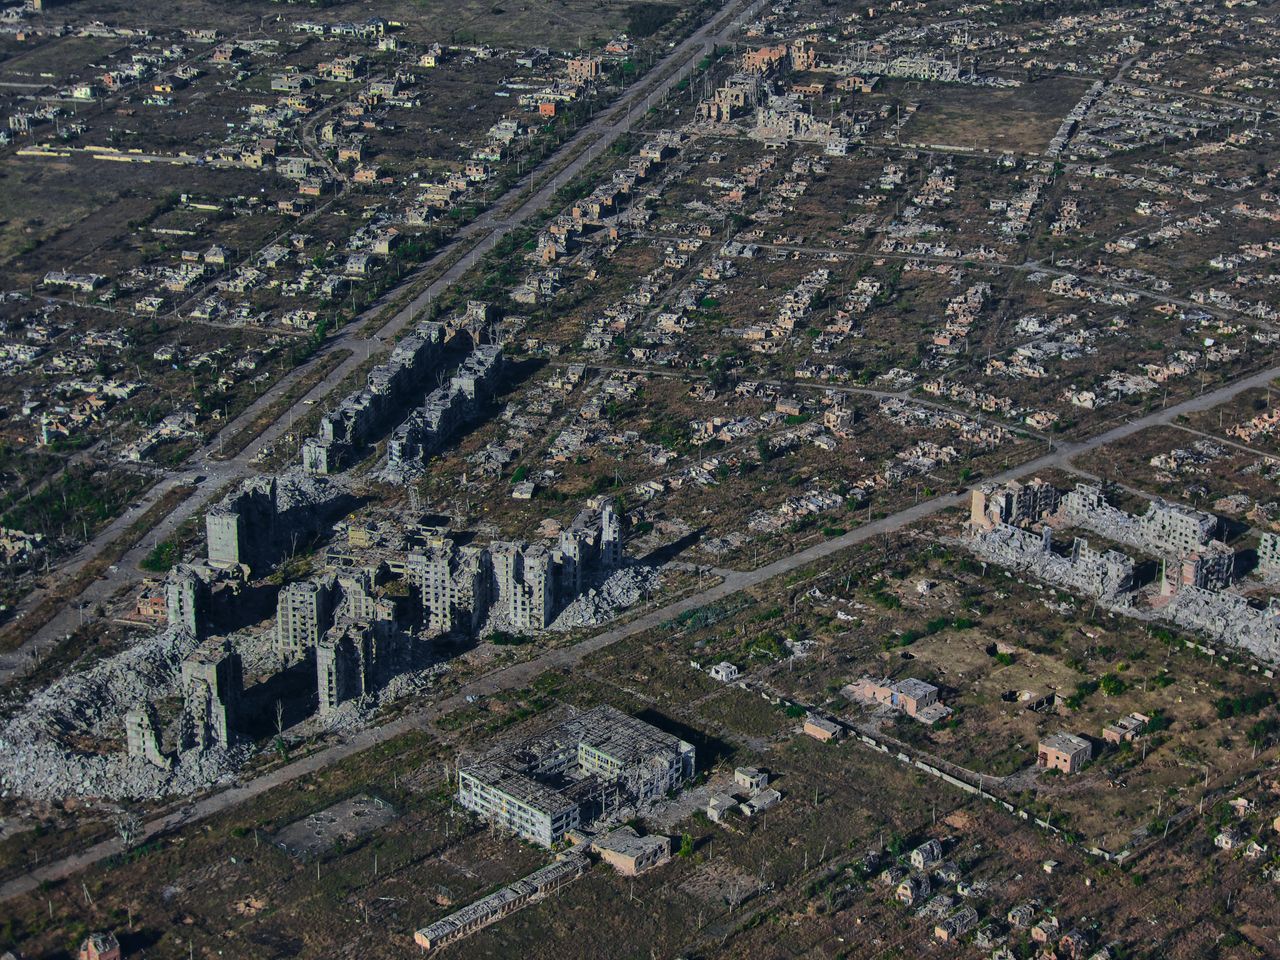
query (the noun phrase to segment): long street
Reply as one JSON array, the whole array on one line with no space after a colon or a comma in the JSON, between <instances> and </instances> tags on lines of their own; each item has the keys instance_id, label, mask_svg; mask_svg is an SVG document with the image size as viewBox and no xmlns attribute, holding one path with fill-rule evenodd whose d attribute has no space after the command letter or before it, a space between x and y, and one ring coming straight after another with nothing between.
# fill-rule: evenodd
<instances>
[{"instance_id":1,"label":"long street","mask_svg":"<svg viewBox=\"0 0 1280 960\"><path fill-rule=\"evenodd\" d=\"M395 337L482 259L501 239L552 204L557 191L645 118L650 105L666 96L680 81L690 74L706 50L733 33L764 4L764 0L728 0L719 12L677 45L642 78L475 219L458 231L449 243L333 337L309 360L283 377L190 458L61 565L53 578L72 577L116 540L169 491L197 473L207 479L177 505L146 536L15 649L0 655L0 685L26 672L77 627L82 609L94 607L142 577L138 565L154 543L166 539L186 520L203 510L221 489L254 473L254 458L289 432L299 412L324 404L339 385L371 357L388 349ZM279 397L333 351L347 349L352 354L258 434L238 455L224 461L216 458L221 446L266 413ZM371 338L360 333L402 291L410 289L461 249L467 249L430 284L393 315ZM18 604L19 619L34 609L47 592L38 589Z\"/></svg>"},{"instance_id":2,"label":"long street","mask_svg":"<svg viewBox=\"0 0 1280 960\"><path fill-rule=\"evenodd\" d=\"M362 751L414 730L430 730L437 719L465 705L470 697L482 697L525 687L545 671L576 666L590 655L685 613L761 584L850 547L899 531L951 507L963 506L964 498L952 493L926 500L751 571L723 571L723 581L570 646L548 650L526 661L504 667L465 683L453 694L381 726L366 728L342 741L247 782L223 789L145 824L142 837L149 838L204 819L237 806L269 790L328 767ZM1120 441L1148 428L1173 422L1178 417L1212 408L1246 390L1267 385L1280 375L1279 366L1263 370L1185 401L1119 424L1087 440L1062 444L1038 457L987 478L1002 483L1066 464L1079 454ZM114 839L97 843L80 852L52 862L0 885L0 901L28 892L43 882L60 880L123 850L119 841Z\"/></svg>"}]
</instances>

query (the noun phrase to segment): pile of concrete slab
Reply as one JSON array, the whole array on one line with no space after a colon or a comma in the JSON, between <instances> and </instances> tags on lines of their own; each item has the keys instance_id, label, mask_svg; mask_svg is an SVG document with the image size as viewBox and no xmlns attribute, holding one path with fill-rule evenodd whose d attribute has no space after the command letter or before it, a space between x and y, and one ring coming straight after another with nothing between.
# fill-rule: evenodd
<instances>
[{"instance_id":1,"label":"pile of concrete slab","mask_svg":"<svg viewBox=\"0 0 1280 960\"><path fill-rule=\"evenodd\" d=\"M561 631L598 626L608 623L622 611L640 602L659 588L662 578L659 569L649 566L635 566L614 570L599 586L590 588L562 610L551 625L551 629Z\"/></svg>"},{"instance_id":2,"label":"pile of concrete slab","mask_svg":"<svg viewBox=\"0 0 1280 960\"><path fill-rule=\"evenodd\" d=\"M969 544L974 553L983 559L1001 566L1022 571L1045 581L1086 594L1111 605L1128 605L1134 585L1134 564L1130 558L1112 549L1102 552L1092 549L1083 538L1075 538L1070 555L1064 556L1054 552L1048 527L1039 533L1002 523L989 530L973 532Z\"/></svg>"},{"instance_id":3,"label":"pile of concrete slab","mask_svg":"<svg viewBox=\"0 0 1280 960\"><path fill-rule=\"evenodd\" d=\"M181 694L185 666L201 644L194 635L182 629L168 629L82 671L63 677L30 699L0 731L0 793L54 801L69 796L89 796L108 799L150 798L195 792L230 776L246 757L245 749L215 744L212 748L180 749L172 756L161 757L157 745L152 758L123 749L99 754L73 748L74 742L111 742L126 733L127 719L139 704Z\"/></svg>"},{"instance_id":4,"label":"pile of concrete slab","mask_svg":"<svg viewBox=\"0 0 1280 960\"><path fill-rule=\"evenodd\" d=\"M1215 641L1243 649L1268 663L1280 663L1280 601L1273 597L1265 608L1254 607L1244 596L1224 591L1213 591L1187 585L1178 591L1163 609L1163 615L1178 626L1203 632Z\"/></svg>"}]
</instances>

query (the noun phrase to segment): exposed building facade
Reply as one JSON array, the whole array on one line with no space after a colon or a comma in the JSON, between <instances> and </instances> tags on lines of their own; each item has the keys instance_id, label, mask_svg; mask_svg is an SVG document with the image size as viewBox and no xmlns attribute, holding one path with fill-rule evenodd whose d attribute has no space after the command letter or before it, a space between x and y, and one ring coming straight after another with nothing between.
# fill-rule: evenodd
<instances>
[{"instance_id":1,"label":"exposed building facade","mask_svg":"<svg viewBox=\"0 0 1280 960\"><path fill-rule=\"evenodd\" d=\"M417 324L412 333L397 343L389 359L371 370L364 388L344 398L337 409L326 414L321 420L317 436L306 439L302 451L302 463L305 470L318 474L330 473L347 464L356 451L368 444L396 413L416 395L420 396L448 341L446 327L433 321L425 321Z\"/></svg>"},{"instance_id":2,"label":"exposed building facade","mask_svg":"<svg viewBox=\"0 0 1280 960\"><path fill-rule=\"evenodd\" d=\"M1040 740L1037 750L1037 766L1061 771L1066 774L1073 774L1079 771L1092 757L1092 745L1087 739L1071 734L1060 733L1050 735Z\"/></svg>"},{"instance_id":3,"label":"exposed building facade","mask_svg":"<svg viewBox=\"0 0 1280 960\"><path fill-rule=\"evenodd\" d=\"M569 831L592 822L623 805L645 804L658 800L694 776L695 752L693 745L604 704L566 720L546 733L459 769L458 802L485 819L542 846L554 846Z\"/></svg>"},{"instance_id":4,"label":"exposed building facade","mask_svg":"<svg viewBox=\"0 0 1280 960\"><path fill-rule=\"evenodd\" d=\"M210 509L206 516L207 552L210 566L223 569L243 567L257 574L311 539L322 529L327 518L340 506L345 491L334 482L290 472L281 476L255 477L245 480L239 488Z\"/></svg>"},{"instance_id":5,"label":"exposed building facade","mask_svg":"<svg viewBox=\"0 0 1280 960\"><path fill-rule=\"evenodd\" d=\"M193 568L186 564L179 564L171 570L165 581L164 590L167 619L169 626L183 629L196 637L202 636L206 627L210 597L210 590L207 581Z\"/></svg>"},{"instance_id":6,"label":"exposed building facade","mask_svg":"<svg viewBox=\"0 0 1280 960\"><path fill-rule=\"evenodd\" d=\"M1024 484L1015 480L1001 486L990 482L973 489L969 524L972 530L989 530L1000 524L1007 524L1015 526L1028 526L1039 521L1056 510L1061 499L1059 492L1053 485L1038 478L1034 478Z\"/></svg>"},{"instance_id":7,"label":"exposed building facade","mask_svg":"<svg viewBox=\"0 0 1280 960\"><path fill-rule=\"evenodd\" d=\"M184 748L203 749L232 746L237 738L236 728L243 686L243 671L240 655L225 643L198 650L183 662L181 672L183 710L181 740Z\"/></svg>"},{"instance_id":8,"label":"exposed building facade","mask_svg":"<svg viewBox=\"0 0 1280 960\"><path fill-rule=\"evenodd\" d=\"M332 623L335 586L332 578L290 583L281 590L277 599L276 634L275 647L284 660L296 660L315 648Z\"/></svg>"}]
</instances>

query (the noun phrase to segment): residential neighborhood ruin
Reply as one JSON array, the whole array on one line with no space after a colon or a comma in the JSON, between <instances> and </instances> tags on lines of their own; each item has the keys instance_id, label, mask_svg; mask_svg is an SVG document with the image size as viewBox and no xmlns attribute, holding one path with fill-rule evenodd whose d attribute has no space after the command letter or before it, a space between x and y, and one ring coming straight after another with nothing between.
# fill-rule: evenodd
<instances>
[{"instance_id":1,"label":"residential neighborhood ruin","mask_svg":"<svg viewBox=\"0 0 1280 960\"><path fill-rule=\"evenodd\" d=\"M969 960L1255 960L1280 945L1280 268L1280 23L1274 1L892 3L863 0L540 0L481 7L424 0L123 4L94 0L0 1L0 689L0 960L164 958L873 958L939 954Z\"/></svg>"}]
</instances>

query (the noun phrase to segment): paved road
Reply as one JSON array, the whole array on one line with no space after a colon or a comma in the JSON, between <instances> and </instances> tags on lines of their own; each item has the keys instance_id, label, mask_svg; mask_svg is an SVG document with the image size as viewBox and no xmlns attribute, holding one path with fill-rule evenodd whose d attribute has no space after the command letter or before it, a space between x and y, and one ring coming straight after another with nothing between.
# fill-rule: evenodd
<instances>
[{"instance_id":1,"label":"paved road","mask_svg":"<svg viewBox=\"0 0 1280 960\"><path fill-rule=\"evenodd\" d=\"M144 835L150 837L231 809L280 785L321 770L373 746L414 730L430 730L436 719L465 705L467 696L488 696L507 690L524 688L545 671L576 666L591 654L665 622L685 612L713 603L879 536L891 534L951 507L964 505L964 496L949 494L922 502L752 571L722 571L723 581L709 588L653 610L633 620L600 633L573 646L549 650L525 662L498 669L463 685L456 693L384 725L359 731L348 739L250 781L210 795L186 807L145 824ZM1280 376L1278 365L1178 404L1117 425L1088 440L1064 444L1035 459L999 473L988 479L1002 482L1064 465L1081 453L1123 440L1142 430L1221 404L1244 390L1264 386ZM0 901L31 891L42 881L63 879L121 850L118 840L100 842L79 853L54 862L0 885Z\"/></svg>"},{"instance_id":2,"label":"paved road","mask_svg":"<svg viewBox=\"0 0 1280 960\"><path fill-rule=\"evenodd\" d=\"M343 380L372 355L381 351L430 304L466 273L505 236L550 204L561 185L574 177L645 117L650 103L660 99L693 70L705 49L738 30L766 1L755 0L739 10L741 0L729 0L719 13L669 52L649 73L521 180L481 215L457 232L448 245L334 336L316 358L290 372L188 460L181 473L171 474L60 567L55 577L75 576L163 496L193 474L205 475L206 481L172 511L114 567L88 587L14 651L0 655L0 684L23 674L78 625L81 609L93 607L139 579L138 563L156 542L166 539L183 521L201 511L221 488L252 473L254 456L289 432L296 414L324 401ZM224 441L232 438L269 408L276 398L309 372L323 355L345 348L354 353L255 438L240 454L224 462L212 458ZM370 337L360 332L393 298L468 245L468 250ZM20 603L17 616L25 616L46 594L37 590ZM546 170L555 170L538 182L537 174Z\"/></svg>"}]
</instances>

